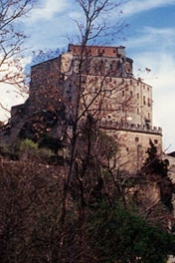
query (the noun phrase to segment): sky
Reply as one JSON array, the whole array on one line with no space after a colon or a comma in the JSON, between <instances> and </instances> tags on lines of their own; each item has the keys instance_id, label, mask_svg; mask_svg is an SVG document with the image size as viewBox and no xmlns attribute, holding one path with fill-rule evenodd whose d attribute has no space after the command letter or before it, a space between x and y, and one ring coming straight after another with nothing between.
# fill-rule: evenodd
<instances>
[{"instance_id":1,"label":"sky","mask_svg":"<svg viewBox=\"0 0 175 263\"><path fill-rule=\"evenodd\" d=\"M108 19L118 19L123 21L129 25L122 33L112 40L111 46L126 46L126 55L134 60L134 74L136 78L141 77L143 81L149 84L153 87L153 125L162 127L163 131L163 151L168 152L175 151L175 60L175 0L131 0L119 7L119 12L113 14L113 16L109 16ZM57 49L66 50L69 42L78 31L73 19L82 20L82 12L74 0L39 0L32 11L21 22L21 26L29 37L26 43L30 50L44 50L44 51ZM24 99L17 94L12 92L8 87L1 89L1 95L6 106L11 107L9 106L21 103ZM4 112L0 111L0 119L4 118ZM148 73L145 69L147 68L152 70ZM30 57L29 59L25 61L30 61Z\"/></svg>"}]
</instances>

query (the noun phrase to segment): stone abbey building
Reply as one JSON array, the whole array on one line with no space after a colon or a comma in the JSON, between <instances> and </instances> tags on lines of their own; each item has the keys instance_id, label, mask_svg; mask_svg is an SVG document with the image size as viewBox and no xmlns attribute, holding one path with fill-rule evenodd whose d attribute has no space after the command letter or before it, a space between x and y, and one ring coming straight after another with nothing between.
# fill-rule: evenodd
<instances>
[{"instance_id":1,"label":"stone abbey building","mask_svg":"<svg viewBox=\"0 0 175 263\"><path fill-rule=\"evenodd\" d=\"M1 133L1 137L5 135L5 141L9 141L20 133L23 128L25 117L35 112L48 111L52 112L56 109L60 110L64 104L64 117L59 118L58 124L48 128L48 132L53 135L61 138L70 127L75 118L85 118L86 115L91 114L97 121L99 127L117 141L119 148L118 155L119 165L134 170L139 169L142 165L145 158L145 153L149 146L150 138L161 154L162 146L162 130L153 126L152 119L152 87L144 82L140 79L136 79L133 74L133 60L126 57L124 46L115 47L107 46L88 46L84 47L70 44L67 52L63 53L58 57L36 65L31 68L31 79L29 97L25 104L12 107L12 116L9 124L12 131L8 134L5 128ZM69 124L64 129L60 129L60 122L64 123L63 118L67 119Z\"/></svg>"}]
</instances>

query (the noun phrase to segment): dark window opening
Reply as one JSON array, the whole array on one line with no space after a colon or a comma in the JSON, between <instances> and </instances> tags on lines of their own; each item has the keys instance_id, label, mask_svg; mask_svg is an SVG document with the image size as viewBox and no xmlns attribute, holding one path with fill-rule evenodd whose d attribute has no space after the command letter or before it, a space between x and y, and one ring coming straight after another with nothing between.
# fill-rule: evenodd
<instances>
[{"instance_id":1,"label":"dark window opening","mask_svg":"<svg viewBox=\"0 0 175 263\"><path fill-rule=\"evenodd\" d=\"M139 142L139 138L137 137L135 137L135 142Z\"/></svg>"}]
</instances>

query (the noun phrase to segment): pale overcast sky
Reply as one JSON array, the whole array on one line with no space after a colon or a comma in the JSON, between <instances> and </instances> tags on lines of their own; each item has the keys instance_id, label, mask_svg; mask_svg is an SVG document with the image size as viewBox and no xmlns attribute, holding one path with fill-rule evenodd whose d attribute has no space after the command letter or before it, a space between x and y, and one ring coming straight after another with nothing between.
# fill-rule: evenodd
<instances>
[{"instance_id":1,"label":"pale overcast sky","mask_svg":"<svg viewBox=\"0 0 175 263\"><path fill-rule=\"evenodd\" d=\"M134 71L135 77L141 77L147 83L153 86L153 120L154 126L161 126L163 130L163 149L169 152L175 150L175 83L175 0L130 0L128 3L120 7L119 11L120 15L129 26L117 39L114 39L111 45L116 46L122 45L126 47L127 56L134 60ZM82 15L77 5L75 0L38 0L38 4L22 22L23 27L25 31L30 37L26 43L33 50L41 50L62 48L67 49L68 41L67 35L71 36L75 34L76 30L76 26L70 18L81 19ZM20 103L22 101L16 93L15 95L3 88L1 95L5 104L9 106ZM144 68L150 68L151 72L147 73ZM113 18L117 18L119 14L114 14ZM3 119L1 110L0 118Z\"/></svg>"}]
</instances>

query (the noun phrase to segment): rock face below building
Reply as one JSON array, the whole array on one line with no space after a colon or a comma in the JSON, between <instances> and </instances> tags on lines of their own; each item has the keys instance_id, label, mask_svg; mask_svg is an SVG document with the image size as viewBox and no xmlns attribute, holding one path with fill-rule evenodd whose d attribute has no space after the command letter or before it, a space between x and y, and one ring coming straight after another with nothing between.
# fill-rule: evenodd
<instances>
[{"instance_id":1,"label":"rock face below building","mask_svg":"<svg viewBox=\"0 0 175 263\"><path fill-rule=\"evenodd\" d=\"M8 124L2 128L0 134L1 144L11 143L14 141L28 137L36 141L40 138L41 135L53 137L58 140L66 142L67 136L71 129L71 124L75 123L77 117L83 120L89 113L97 121L99 128L114 138L118 144L118 165L124 169L138 170L142 166L146 151L149 146L149 141L152 140L156 146L160 154L162 150L162 132L160 128L153 127L152 120L152 87L133 76L133 60L125 56L125 47L97 46L89 46L83 47L76 45L69 45L68 51L56 58L36 65L31 68L31 78L29 98L26 103L12 108L12 115Z\"/></svg>"}]
</instances>

